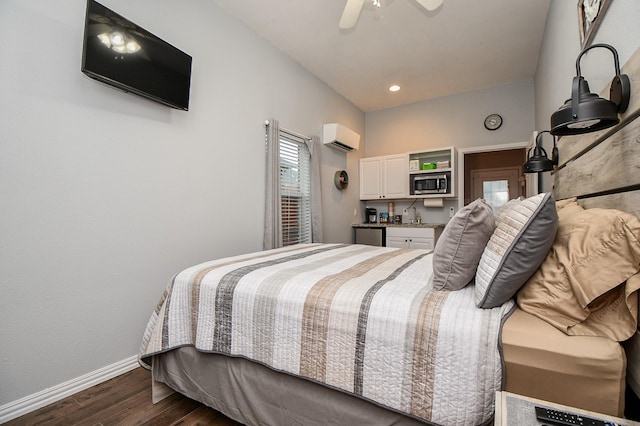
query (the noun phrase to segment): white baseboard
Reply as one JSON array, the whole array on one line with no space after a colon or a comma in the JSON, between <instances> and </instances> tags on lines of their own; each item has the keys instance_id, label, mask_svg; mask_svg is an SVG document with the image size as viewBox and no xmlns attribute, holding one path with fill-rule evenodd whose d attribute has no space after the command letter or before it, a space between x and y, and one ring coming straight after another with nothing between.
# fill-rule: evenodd
<instances>
[{"instance_id":1,"label":"white baseboard","mask_svg":"<svg viewBox=\"0 0 640 426\"><path fill-rule=\"evenodd\" d=\"M65 398L69 396L132 370L139 366L137 356L131 357L94 371L66 382L25 397L13 402L0 406L0 424L1 424L43 407L47 405Z\"/></svg>"}]
</instances>

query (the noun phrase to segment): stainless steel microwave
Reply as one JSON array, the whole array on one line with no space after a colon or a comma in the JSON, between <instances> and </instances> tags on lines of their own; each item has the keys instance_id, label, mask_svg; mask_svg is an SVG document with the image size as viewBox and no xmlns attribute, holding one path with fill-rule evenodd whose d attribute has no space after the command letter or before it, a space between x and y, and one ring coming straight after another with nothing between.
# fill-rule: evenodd
<instances>
[{"instance_id":1,"label":"stainless steel microwave","mask_svg":"<svg viewBox=\"0 0 640 426\"><path fill-rule=\"evenodd\" d=\"M419 173L410 175L410 195L416 195L443 194L449 193L449 187L450 173Z\"/></svg>"}]
</instances>

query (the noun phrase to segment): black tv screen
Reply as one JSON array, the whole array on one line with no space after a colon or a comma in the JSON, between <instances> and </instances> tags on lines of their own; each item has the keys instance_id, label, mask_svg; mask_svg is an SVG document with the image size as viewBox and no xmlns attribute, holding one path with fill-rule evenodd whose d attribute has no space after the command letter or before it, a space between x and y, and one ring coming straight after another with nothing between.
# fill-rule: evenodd
<instances>
[{"instance_id":1,"label":"black tv screen","mask_svg":"<svg viewBox=\"0 0 640 426\"><path fill-rule=\"evenodd\" d=\"M82 72L90 77L128 92L134 93L177 109L188 110L189 101L192 57L97 2L93 0L87 1L82 63Z\"/></svg>"}]
</instances>

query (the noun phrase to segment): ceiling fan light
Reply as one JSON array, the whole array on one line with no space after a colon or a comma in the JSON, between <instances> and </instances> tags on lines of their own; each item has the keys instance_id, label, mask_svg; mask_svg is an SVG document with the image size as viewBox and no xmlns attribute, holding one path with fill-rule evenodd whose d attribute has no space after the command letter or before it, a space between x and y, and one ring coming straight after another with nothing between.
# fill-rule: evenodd
<instances>
[{"instance_id":1,"label":"ceiling fan light","mask_svg":"<svg viewBox=\"0 0 640 426\"><path fill-rule=\"evenodd\" d=\"M339 29L344 30L349 30L355 27L365 2L365 0L347 0L339 23ZM434 11L442 5L444 0L415 0L416 3L426 10L430 12ZM380 9L383 5L383 0L368 0L373 7ZM378 19L383 19L379 12L376 15Z\"/></svg>"}]
</instances>

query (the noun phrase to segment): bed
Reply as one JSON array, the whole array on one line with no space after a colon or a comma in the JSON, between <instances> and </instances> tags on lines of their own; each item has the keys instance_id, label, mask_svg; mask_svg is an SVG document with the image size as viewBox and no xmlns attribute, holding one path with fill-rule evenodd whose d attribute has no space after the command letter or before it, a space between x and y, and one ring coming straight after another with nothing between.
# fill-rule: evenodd
<instances>
[{"instance_id":1,"label":"bed","mask_svg":"<svg viewBox=\"0 0 640 426\"><path fill-rule=\"evenodd\" d=\"M622 417L626 387L640 392L640 334L638 330L638 289L640 285L640 193L638 95L632 94L630 107L617 127L596 133L559 139L561 162L554 176L554 192L511 202L496 216L479 199L457 212L433 251L337 244L309 244L219 259L184 269L173 278L152 315L141 343L140 362L153 371L154 401L175 390L210 406L242 423L254 425L316 425L337 424L417 425L422 424L461 425L491 424L496 390L502 390ZM640 54L633 56L623 70L635 81L640 81ZM593 173L591 164L596 161L611 172Z\"/></svg>"}]
</instances>

